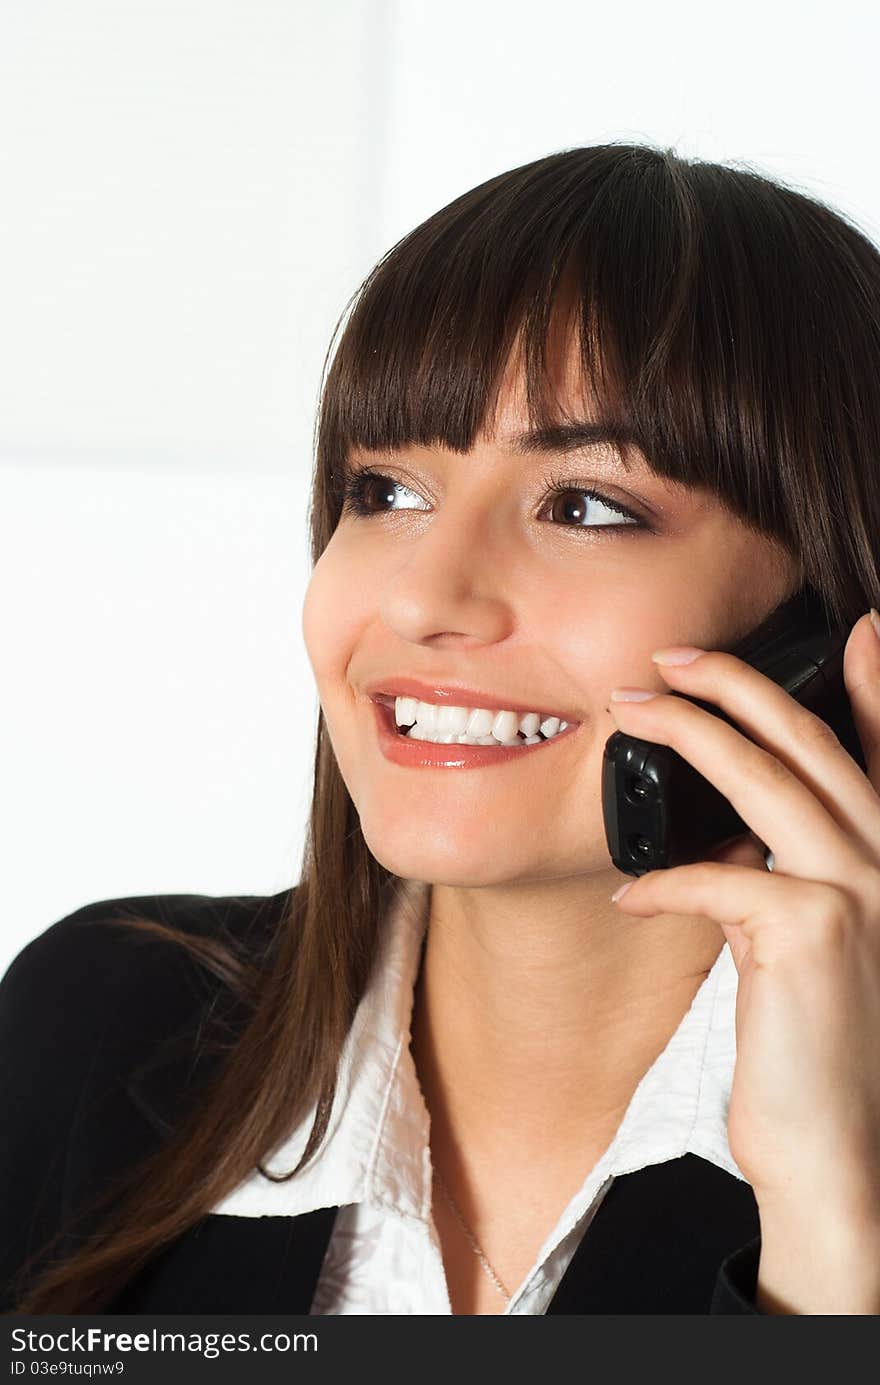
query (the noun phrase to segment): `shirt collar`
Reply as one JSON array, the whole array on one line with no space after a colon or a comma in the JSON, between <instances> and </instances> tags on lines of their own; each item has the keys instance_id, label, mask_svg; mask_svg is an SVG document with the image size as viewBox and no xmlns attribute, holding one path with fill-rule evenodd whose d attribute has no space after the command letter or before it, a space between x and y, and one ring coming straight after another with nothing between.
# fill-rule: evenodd
<instances>
[{"instance_id":1,"label":"shirt collar","mask_svg":"<svg viewBox=\"0 0 880 1385\"><path fill-rule=\"evenodd\" d=\"M392 879L390 901L381 925L376 960L341 1054L336 1090L325 1140L308 1165L288 1182L272 1183L256 1171L212 1210L220 1214L294 1216L317 1208L363 1202L404 1216L429 1220L432 1200L429 1116L410 1049L413 995L430 908L430 886L424 882ZM592 1189L605 1179L691 1152L742 1178L730 1153L727 1138L727 1109L735 1059L735 1001L738 975L726 942L671 1039L640 1081L612 1142L588 1178ZM272 1174L290 1172L302 1155L314 1118L314 1106L266 1164ZM578 1198L568 1205L566 1221L576 1218Z\"/></svg>"}]
</instances>

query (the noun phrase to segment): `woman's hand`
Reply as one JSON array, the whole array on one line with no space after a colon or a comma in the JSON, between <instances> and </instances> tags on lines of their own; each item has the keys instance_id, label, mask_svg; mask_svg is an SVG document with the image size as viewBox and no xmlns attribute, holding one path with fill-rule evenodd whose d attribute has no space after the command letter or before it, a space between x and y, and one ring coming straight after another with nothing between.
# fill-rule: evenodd
<instances>
[{"instance_id":1,"label":"woman's hand","mask_svg":"<svg viewBox=\"0 0 880 1385\"><path fill-rule=\"evenodd\" d=\"M609 708L623 731L673 748L721 791L775 859L771 873L753 836L740 837L703 862L646 873L615 896L622 913L643 917L665 913L706 916L720 924L738 972L735 1071L728 1113L728 1147L757 1200L763 1230L758 1304L767 1311L880 1313L880 643L866 614L854 626L845 649L844 679L868 772L862 772L828 726L771 680L730 653L697 651L693 662L657 666L675 690L716 704L743 728L744 734L686 700L661 694L644 701L612 701Z\"/></svg>"}]
</instances>

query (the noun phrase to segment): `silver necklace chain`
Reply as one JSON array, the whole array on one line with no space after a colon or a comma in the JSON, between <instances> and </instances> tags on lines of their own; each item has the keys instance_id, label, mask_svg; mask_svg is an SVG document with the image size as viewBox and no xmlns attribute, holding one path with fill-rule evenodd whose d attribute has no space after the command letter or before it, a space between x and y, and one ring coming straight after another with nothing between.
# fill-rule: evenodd
<instances>
[{"instance_id":1,"label":"silver necklace chain","mask_svg":"<svg viewBox=\"0 0 880 1385\"><path fill-rule=\"evenodd\" d=\"M462 1215L449 1190L436 1167L434 1175L461 1228L478 1258L485 1272L507 1303L511 1301L512 1296L507 1290L464 1220Z\"/></svg>"}]
</instances>

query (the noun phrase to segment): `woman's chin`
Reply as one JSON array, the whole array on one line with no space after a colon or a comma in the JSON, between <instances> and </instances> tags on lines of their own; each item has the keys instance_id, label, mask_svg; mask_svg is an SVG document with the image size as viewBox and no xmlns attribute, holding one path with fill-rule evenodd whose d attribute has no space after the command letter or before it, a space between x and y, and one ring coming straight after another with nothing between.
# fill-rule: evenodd
<instances>
[{"instance_id":1,"label":"woman's chin","mask_svg":"<svg viewBox=\"0 0 880 1385\"><path fill-rule=\"evenodd\" d=\"M370 825L361 819L361 828L368 849L380 864L399 878L425 881L434 884L477 888L509 882L521 877L526 866L522 853L514 844L508 852L499 853L497 837L491 842L477 832L435 836L426 841L428 834L413 824L392 833L386 830L370 831Z\"/></svg>"},{"instance_id":2,"label":"woman's chin","mask_svg":"<svg viewBox=\"0 0 880 1385\"><path fill-rule=\"evenodd\" d=\"M526 854L521 840L515 836L510 844L502 844L497 833L489 843L479 835L425 839L426 834L409 829L394 832L370 830L370 825L362 820L361 827L368 849L379 863L399 878L463 888L481 888L586 877L607 872L612 868L605 841L597 842L594 850Z\"/></svg>"}]
</instances>

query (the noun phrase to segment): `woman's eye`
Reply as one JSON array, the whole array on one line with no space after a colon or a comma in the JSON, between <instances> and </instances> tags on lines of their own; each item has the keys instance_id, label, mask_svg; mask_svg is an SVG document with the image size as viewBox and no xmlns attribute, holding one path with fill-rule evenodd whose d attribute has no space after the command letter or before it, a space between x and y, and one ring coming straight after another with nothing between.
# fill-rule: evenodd
<instances>
[{"instance_id":1,"label":"woman's eye","mask_svg":"<svg viewBox=\"0 0 880 1385\"><path fill-rule=\"evenodd\" d=\"M591 488L568 484L554 488L548 510L551 516L566 527L582 528L601 527L645 527L639 517L625 507L599 492ZM603 518L603 512L623 518L624 524Z\"/></svg>"},{"instance_id":2,"label":"woman's eye","mask_svg":"<svg viewBox=\"0 0 880 1385\"><path fill-rule=\"evenodd\" d=\"M345 478L343 507L356 515L366 516L376 513L391 512L380 509L383 504L393 505L396 492L400 492L405 498L404 503L395 508L400 509L423 508L409 501L419 502L420 498L411 490L402 484L383 474L367 469L362 469L356 472L349 472Z\"/></svg>"},{"instance_id":3,"label":"woman's eye","mask_svg":"<svg viewBox=\"0 0 880 1385\"><path fill-rule=\"evenodd\" d=\"M552 520L563 527L578 529L637 527L643 529L648 527L633 511L593 488L578 484L575 480L553 484L549 491L549 504L544 505L541 513L547 513ZM343 509L361 517L404 509L425 509L421 497L402 483L382 473L365 468L345 474ZM394 504L399 497L402 503Z\"/></svg>"}]
</instances>

